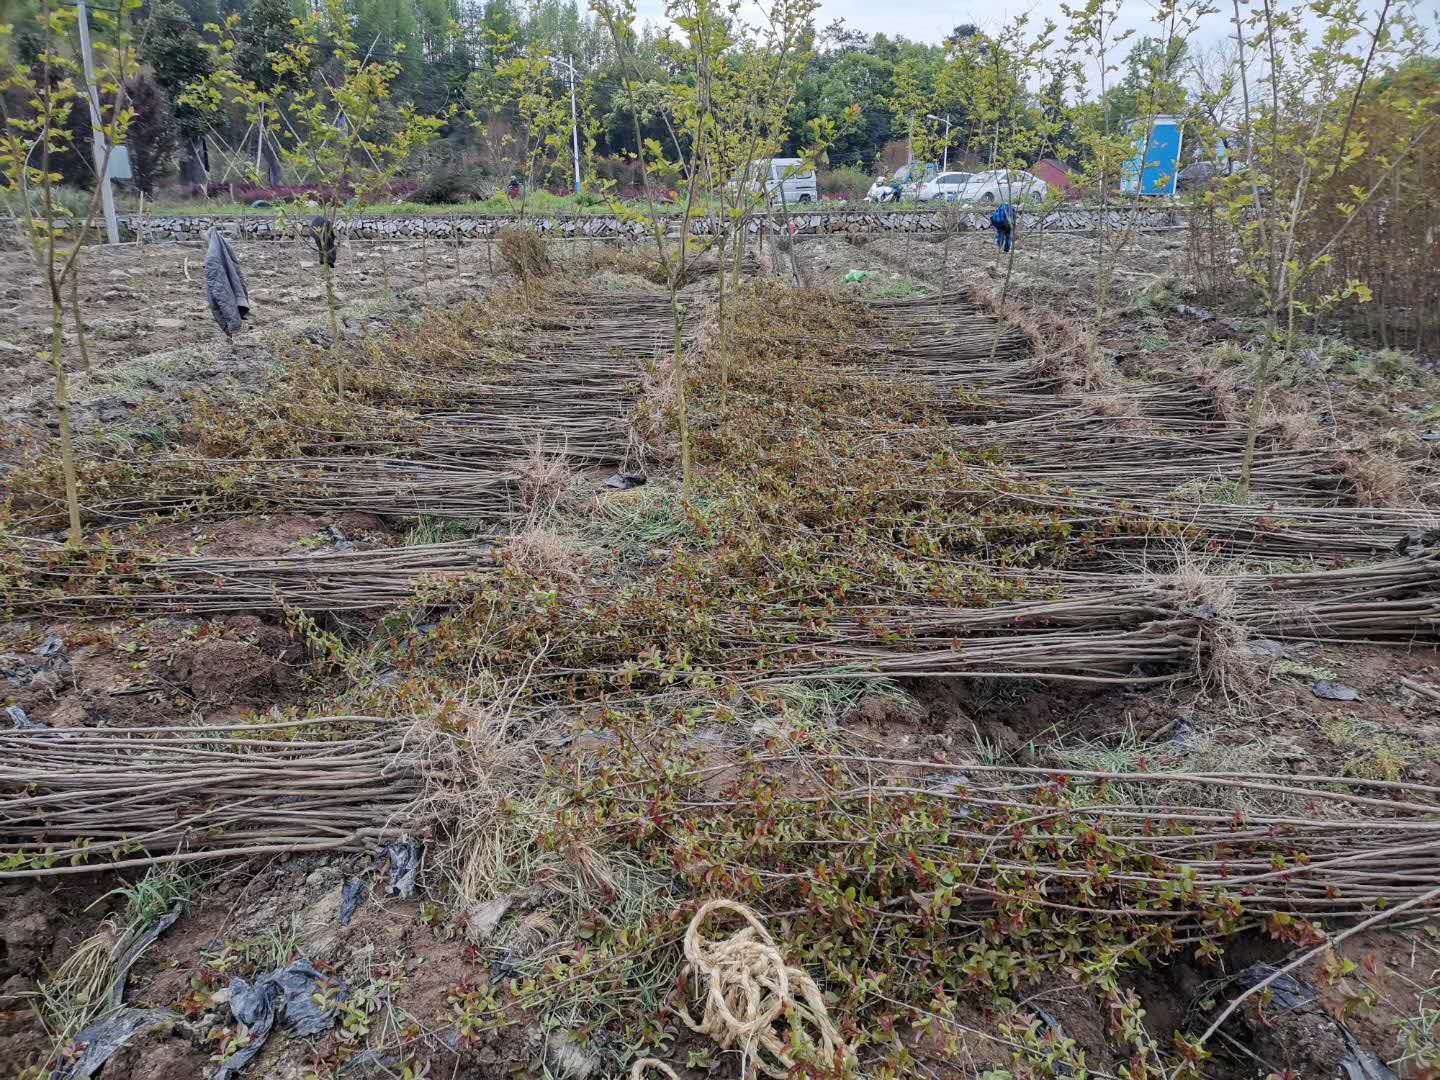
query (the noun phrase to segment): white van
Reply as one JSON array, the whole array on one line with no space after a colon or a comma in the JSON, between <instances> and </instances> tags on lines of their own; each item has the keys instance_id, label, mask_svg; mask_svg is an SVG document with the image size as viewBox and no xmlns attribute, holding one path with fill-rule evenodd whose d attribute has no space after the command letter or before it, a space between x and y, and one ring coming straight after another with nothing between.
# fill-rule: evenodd
<instances>
[{"instance_id":1,"label":"white van","mask_svg":"<svg viewBox=\"0 0 1440 1080\"><path fill-rule=\"evenodd\" d=\"M762 186L768 192L771 203L778 206L782 201L789 206L812 203L818 200L818 192L815 170L801 158L773 158L759 160L751 164L749 190L758 191Z\"/></svg>"}]
</instances>

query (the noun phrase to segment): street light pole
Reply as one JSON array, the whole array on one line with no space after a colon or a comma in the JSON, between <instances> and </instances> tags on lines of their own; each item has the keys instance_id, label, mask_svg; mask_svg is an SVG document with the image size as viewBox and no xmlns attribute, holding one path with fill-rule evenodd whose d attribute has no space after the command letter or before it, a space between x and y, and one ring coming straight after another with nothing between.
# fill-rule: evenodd
<instances>
[{"instance_id":1,"label":"street light pole","mask_svg":"<svg viewBox=\"0 0 1440 1080\"><path fill-rule=\"evenodd\" d=\"M553 56L549 58L552 63L563 66L568 73L572 119L572 144L574 187L576 195L581 194L580 156L578 134L578 113L576 93L576 69L568 57L564 59Z\"/></svg>"},{"instance_id":2,"label":"street light pole","mask_svg":"<svg viewBox=\"0 0 1440 1080\"><path fill-rule=\"evenodd\" d=\"M948 115L943 118L944 129L941 172L948 172L948 150L950 130L950 119ZM927 114L927 119L933 120L939 122L942 118L931 114Z\"/></svg>"},{"instance_id":3,"label":"street light pole","mask_svg":"<svg viewBox=\"0 0 1440 1080\"><path fill-rule=\"evenodd\" d=\"M86 0L77 0L78 26L88 104L92 123L92 153L98 184L100 189L108 243L114 246L120 242L112 186L109 174L109 154L103 129L92 51Z\"/></svg>"}]
</instances>

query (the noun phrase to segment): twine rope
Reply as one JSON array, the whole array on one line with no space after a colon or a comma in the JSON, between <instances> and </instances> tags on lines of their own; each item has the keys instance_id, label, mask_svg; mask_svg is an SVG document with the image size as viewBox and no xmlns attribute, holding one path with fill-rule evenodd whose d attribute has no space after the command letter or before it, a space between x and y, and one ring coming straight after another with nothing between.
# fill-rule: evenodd
<instances>
[{"instance_id":1,"label":"twine rope","mask_svg":"<svg viewBox=\"0 0 1440 1080\"><path fill-rule=\"evenodd\" d=\"M805 971L788 965L765 926L749 906L718 898L705 903L692 919L684 938L684 954L688 970L705 981L703 1009L698 1023L683 1005L679 1014L691 1030L712 1037L724 1051L736 1047L751 1068L782 1080L796 1062L791 1055L798 1046L813 1045L821 1062L839 1066L849 1056L815 981ZM707 919L718 912L730 912L747 924L722 940L708 939L701 934ZM632 1080L640 1080L642 1066L654 1062L674 1076L664 1064L645 1058L632 1073Z\"/></svg>"}]
</instances>

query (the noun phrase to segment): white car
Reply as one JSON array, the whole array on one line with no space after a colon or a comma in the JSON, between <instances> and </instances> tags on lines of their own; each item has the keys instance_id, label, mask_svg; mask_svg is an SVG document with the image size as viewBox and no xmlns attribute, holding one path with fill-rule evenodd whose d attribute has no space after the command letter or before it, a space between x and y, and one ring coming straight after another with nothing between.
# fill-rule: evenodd
<instances>
[{"instance_id":1,"label":"white car","mask_svg":"<svg viewBox=\"0 0 1440 1080\"><path fill-rule=\"evenodd\" d=\"M1018 170L995 170L974 174L959 190L958 201L983 204L1028 202L1037 203L1043 201L1048 193L1048 183L1030 173Z\"/></svg>"},{"instance_id":2,"label":"white car","mask_svg":"<svg viewBox=\"0 0 1440 1080\"><path fill-rule=\"evenodd\" d=\"M914 197L919 202L942 201L957 202L961 192L972 178L972 174L963 172L946 172L933 177L919 185Z\"/></svg>"}]
</instances>

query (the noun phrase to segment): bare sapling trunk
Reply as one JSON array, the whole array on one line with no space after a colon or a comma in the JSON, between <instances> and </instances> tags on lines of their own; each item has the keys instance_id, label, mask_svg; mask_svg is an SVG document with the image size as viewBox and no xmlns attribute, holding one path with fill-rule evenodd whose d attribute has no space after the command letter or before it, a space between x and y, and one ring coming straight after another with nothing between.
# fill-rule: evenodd
<instances>
[{"instance_id":1,"label":"bare sapling trunk","mask_svg":"<svg viewBox=\"0 0 1440 1080\"><path fill-rule=\"evenodd\" d=\"M737 215L733 226L735 232L732 256L732 291L738 291L744 264L744 256L748 246L748 230L749 214L742 211L739 197L737 197ZM721 342L728 358L728 347L733 320L733 303L721 321Z\"/></svg>"},{"instance_id":2,"label":"bare sapling trunk","mask_svg":"<svg viewBox=\"0 0 1440 1080\"><path fill-rule=\"evenodd\" d=\"M791 222L786 198L784 190L784 175L780 181L779 189L781 208L789 251L792 272L796 285L800 287L805 286L797 254L797 238Z\"/></svg>"},{"instance_id":3,"label":"bare sapling trunk","mask_svg":"<svg viewBox=\"0 0 1440 1080\"><path fill-rule=\"evenodd\" d=\"M78 482L72 433L68 391L68 380L63 360L63 307L60 296L60 286L51 270L50 279L52 314L50 358L55 378L55 402L61 440L61 455L68 513L68 544L78 549L83 542L78 494Z\"/></svg>"},{"instance_id":4,"label":"bare sapling trunk","mask_svg":"<svg viewBox=\"0 0 1440 1080\"><path fill-rule=\"evenodd\" d=\"M998 353L998 346L1004 330L1007 324L1004 315L1004 311L1008 296L1008 289L1010 284L1015 254L1014 230L1012 224L1012 235L1006 260L1005 272L999 297L996 324L992 339L989 361L994 362Z\"/></svg>"},{"instance_id":5,"label":"bare sapling trunk","mask_svg":"<svg viewBox=\"0 0 1440 1080\"><path fill-rule=\"evenodd\" d=\"M726 336L727 304L726 274L727 260L727 233L717 217L716 239L717 243L718 292L717 303L717 314L719 329L721 387L723 395L728 389L728 353ZM723 202L720 212L723 216Z\"/></svg>"},{"instance_id":6,"label":"bare sapling trunk","mask_svg":"<svg viewBox=\"0 0 1440 1080\"><path fill-rule=\"evenodd\" d=\"M70 276L70 303L77 335L78 345L81 357L83 370L88 374L92 372L92 367L87 344L78 290L79 264L76 262Z\"/></svg>"},{"instance_id":7,"label":"bare sapling trunk","mask_svg":"<svg viewBox=\"0 0 1440 1080\"><path fill-rule=\"evenodd\" d=\"M679 292L683 284L687 258L689 233L695 195L699 177L699 165L693 165L688 180L685 206L682 216L677 256L669 279L674 338L672 360L672 376L676 390L677 421L679 426L681 443L682 497L688 503L691 493L691 468L690 435L688 424L686 382L684 372L683 326L685 310L679 299ZM704 115L702 112L696 138L698 152L704 136Z\"/></svg>"},{"instance_id":8,"label":"bare sapling trunk","mask_svg":"<svg viewBox=\"0 0 1440 1080\"><path fill-rule=\"evenodd\" d=\"M345 365L341 351L341 334L338 313L338 301L334 286L334 269L327 259L322 258L328 317L331 336L331 347L336 363L335 371L337 392L342 396L345 392Z\"/></svg>"}]
</instances>

